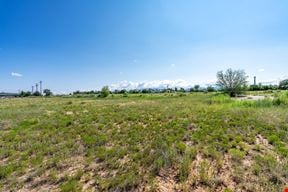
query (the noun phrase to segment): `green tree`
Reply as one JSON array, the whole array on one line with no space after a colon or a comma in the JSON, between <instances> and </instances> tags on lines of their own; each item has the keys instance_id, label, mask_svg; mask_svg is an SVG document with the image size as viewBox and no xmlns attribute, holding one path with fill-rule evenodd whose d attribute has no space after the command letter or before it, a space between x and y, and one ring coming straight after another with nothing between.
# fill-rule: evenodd
<instances>
[{"instance_id":1,"label":"green tree","mask_svg":"<svg viewBox=\"0 0 288 192\"><path fill-rule=\"evenodd\" d=\"M53 95L53 94L50 89L44 89L43 92L45 95L45 96L49 96Z\"/></svg>"},{"instance_id":2,"label":"green tree","mask_svg":"<svg viewBox=\"0 0 288 192\"><path fill-rule=\"evenodd\" d=\"M208 86L207 88L207 92L214 92L215 90L216 89L212 86Z\"/></svg>"},{"instance_id":3,"label":"green tree","mask_svg":"<svg viewBox=\"0 0 288 192\"><path fill-rule=\"evenodd\" d=\"M200 85L195 85L194 88L195 92L198 92L200 88Z\"/></svg>"},{"instance_id":4,"label":"green tree","mask_svg":"<svg viewBox=\"0 0 288 192\"><path fill-rule=\"evenodd\" d=\"M31 96L31 92L30 91L24 92L26 91L21 91L19 95L21 97L27 97Z\"/></svg>"},{"instance_id":5,"label":"green tree","mask_svg":"<svg viewBox=\"0 0 288 192\"><path fill-rule=\"evenodd\" d=\"M284 79L286 80L281 81L279 85L279 88L284 90L288 90L288 79Z\"/></svg>"},{"instance_id":6,"label":"green tree","mask_svg":"<svg viewBox=\"0 0 288 192\"><path fill-rule=\"evenodd\" d=\"M101 91L99 96L103 98L108 97L110 93L109 87L108 86L104 86L101 90Z\"/></svg>"},{"instance_id":7,"label":"green tree","mask_svg":"<svg viewBox=\"0 0 288 192\"><path fill-rule=\"evenodd\" d=\"M38 91L37 91L33 93L33 96L41 96L42 94Z\"/></svg>"},{"instance_id":8,"label":"green tree","mask_svg":"<svg viewBox=\"0 0 288 192\"><path fill-rule=\"evenodd\" d=\"M235 70L229 69L225 71L227 72L219 71L217 74L217 84L220 88L220 89L226 93L227 93L232 97L234 97L244 92L247 87L247 80L248 76L246 76L246 74L244 70Z\"/></svg>"}]
</instances>

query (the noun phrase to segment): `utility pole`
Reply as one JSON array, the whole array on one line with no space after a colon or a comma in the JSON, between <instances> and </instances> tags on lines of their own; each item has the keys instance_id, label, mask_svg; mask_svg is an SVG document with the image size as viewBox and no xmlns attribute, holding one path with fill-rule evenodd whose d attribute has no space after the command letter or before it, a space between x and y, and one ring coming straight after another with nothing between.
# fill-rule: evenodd
<instances>
[{"instance_id":1,"label":"utility pole","mask_svg":"<svg viewBox=\"0 0 288 192\"><path fill-rule=\"evenodd\" d=\"M41 79L39 83L40 85L40 93L42 96L42 83Z\"/></svg>"}]
</instances>

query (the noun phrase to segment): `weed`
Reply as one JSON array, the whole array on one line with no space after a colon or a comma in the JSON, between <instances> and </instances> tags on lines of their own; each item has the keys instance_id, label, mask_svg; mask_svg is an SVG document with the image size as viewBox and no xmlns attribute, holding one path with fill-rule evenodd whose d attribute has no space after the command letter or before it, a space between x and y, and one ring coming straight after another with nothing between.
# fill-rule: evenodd
<instances>
[{"instance_id":1,"label":"weed","mask_svg":"<svg viewBox=\"0 0 288 192\"><path fill-rule=\"evenodd\" d=\"M81 186L77 180L68 180L68 181L64 183L61 185L60 186L61 192L79 192L77 191L81 190Z\"/></svg>"},{"instance_id":2,"label":"weed","mask_svg":"<svg viewBox=\"0 0 288 192\"><path fill-rule=\"evenodd\" d=\"M245 152L241 151L237 149L230 149L228 152L231 156L233 160L237 161L235 162L240 162L244 157L245 156Z\"/></svg>"}]
</instances>

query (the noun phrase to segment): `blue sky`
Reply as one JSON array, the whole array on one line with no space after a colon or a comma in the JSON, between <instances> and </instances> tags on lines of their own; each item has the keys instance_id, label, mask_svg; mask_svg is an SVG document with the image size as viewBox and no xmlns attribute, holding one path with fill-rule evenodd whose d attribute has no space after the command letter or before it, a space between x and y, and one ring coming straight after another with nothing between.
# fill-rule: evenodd
<instances>
[{"instance_id":1,"label":"blue sky","mask_svg":"<svg viewBox=\"0 0 288 192\"><path fill-rule=\"evenodd\" d=\"M58 93L76 90L87 90L98 89L105 85L121 86L125 82L133 83L147 82L151 84L169 80L169 82L180 81L185 84L208 83L215 81L215 75L217 71L229 68L238 69L244 69L250 76L250 81L255 74L259 81L273 81L287 76L288 52L288 1L283 0L189 0L63 0L0 0L0 91L14 92L24 89L30 90L31 85L40 80L44 81L44 86Z\"/></svg>"}]
</instances>

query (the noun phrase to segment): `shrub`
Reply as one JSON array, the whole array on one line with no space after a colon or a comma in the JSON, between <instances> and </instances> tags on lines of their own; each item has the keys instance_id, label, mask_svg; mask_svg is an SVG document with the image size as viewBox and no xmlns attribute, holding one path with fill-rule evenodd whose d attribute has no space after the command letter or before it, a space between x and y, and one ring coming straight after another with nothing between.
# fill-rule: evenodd
<instances>
[{"instance_id":1,"label":"shrub","mask_svg":"<svg viewBox=\"0 0 288 192\"><path fill-rule=\"evenodd\" d=\"M268 140L270 144L274 144L275 142L279 141L279 139L276 135L272 135L268 137Z\"/></svg>"},{"instance_id":2,"label":"shrub","mask_svg":"<svg viewBox=\"0 0 288 192\"><path fill-rule=\"evenodd\" d=\"M13 172L16 168L14 165L10 164L11 165L1 166L0 167L0 180L3 179L4 179Z\"/></svg>"},{"instance_id":3,"label":"shrub","mask_svg":"<svg viewBox=\"0 0 288 192\"><path fill-rule=\"evenodd\" d=\"M74 192L81 191L81 187L78 182L79 181L74 180L70 180L68 181L65 183L64 183L60 186L61 192Z\"/></svg>"},{"instance_id":4,"label":"shrub","mask_svg":"<svg viewBox=\"0 0 288 192\"><path fill-rule=\"evenodd\" d=\"M242 160L244 158L245 154L246 153L237 149L230 149L228 152L231 156L233 160L238 161L238 162Z\"/></svg>"},{"instance_id":5,"label":"shrub","mask_svg":"<svg viewBox=\"0 0 288 192\"><path fill-rule=\"evenodd\" d=\"M181 142L179 142L176 144L176 148L179 153L183 154L185 152L186 148L186 147L185 143Z\"/></svg>"},{"instance_id":6,"label":"shrub","mask_svg":"<svg viewBox=\"0 0 288 192\"><path fill-rule=\"evenodd\" d=\"M281 93L279 97L278 98L281 104L288 105L288 91L284 91L286 92Z\"/></svg>"}]
</instances>

